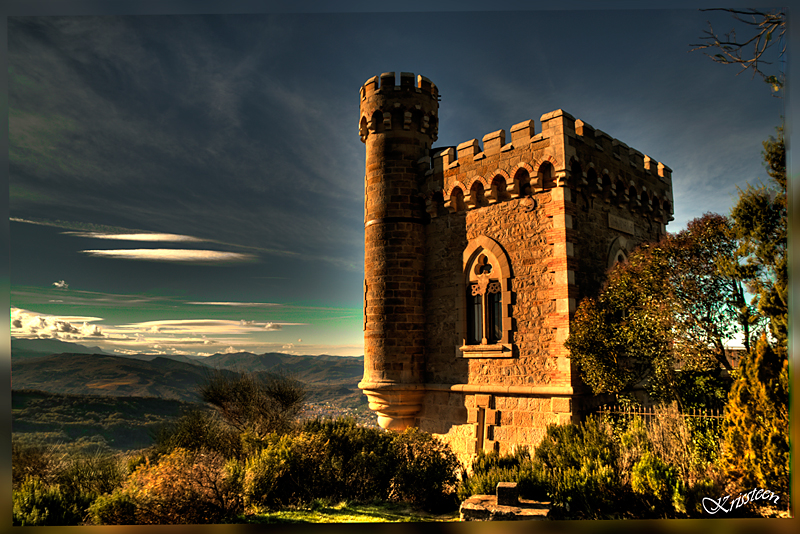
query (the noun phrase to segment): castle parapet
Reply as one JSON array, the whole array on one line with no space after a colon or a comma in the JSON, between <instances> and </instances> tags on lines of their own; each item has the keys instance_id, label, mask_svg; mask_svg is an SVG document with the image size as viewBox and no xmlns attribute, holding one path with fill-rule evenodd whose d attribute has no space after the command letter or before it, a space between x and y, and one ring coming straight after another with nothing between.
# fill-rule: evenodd
<instances>
[{"instance_id":1,"label":"castle parapet","mask_svg":"<svg viewBox=\"0 0 800 534\"><path fill-rule=\"evenodd\" d=\"M671 169L621 141L562 110L558 109L540 116L541 132L536 134L533 120L521 121L510 128L510 142L506 143L506 130L501 129L484 135L481 143L475 138L434 153L428 175L439 182L443 205L452 211L476 209L486 205L513 199L539 191L567 186L579 192L585 188L588 195L644 212L649 217L665 223L672 219ZM425 194L430 203L438 191ZM434 191L433 181L426 191ZM434 209L428 209L433 216L438 212Z\"/></svg>"},{"instance_id":2,"label":"castle parapet","mask_svg":"<svg viewBox=\"0 0 800 534\"><path fill-rule=\"evenodd\" d=\"M369 79L361 86L361 99L364 100L376 93L391 91L411 91L422 94L427 94L438 101L439 97L438 88L430 80L423 76L419 75L415 77L413 73L401 72L400 77L400 84L396 86L396 79L395 72L387 72Z\"/></svg>"}]
</instances>

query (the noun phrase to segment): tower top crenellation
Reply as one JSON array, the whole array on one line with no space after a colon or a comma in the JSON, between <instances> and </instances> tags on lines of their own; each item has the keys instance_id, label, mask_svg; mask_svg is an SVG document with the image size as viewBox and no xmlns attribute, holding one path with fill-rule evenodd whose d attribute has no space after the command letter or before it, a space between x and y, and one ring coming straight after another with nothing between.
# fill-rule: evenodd
<instances>
[{"instance_id":1,"label":"tower top crenellation","mask_svg":"<svg viewBox=\"0 0 800 534\"><path fill-rule=\"evenodd\" d=\"M438 89L435 84L425 77L421 75L416 76L412 73L406 72L400 72L399 86L397 82L396 72L385 72L379 76L375 76L366 81L362 86L360 91L362 101L376 93L385 93L391 91L397 91L414 92L422 94L427 94L438 101L439 97Z\"/></svg>"}]
</instances>

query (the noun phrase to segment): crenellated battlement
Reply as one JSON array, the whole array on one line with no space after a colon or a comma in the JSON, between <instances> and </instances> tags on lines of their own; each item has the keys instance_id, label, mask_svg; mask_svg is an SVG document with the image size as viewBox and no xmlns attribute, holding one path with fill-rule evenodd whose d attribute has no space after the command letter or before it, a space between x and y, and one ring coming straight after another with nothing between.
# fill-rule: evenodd
<instances>
[{"instance_id":1,"label":"crenellated battlement","mask_svg":"<svg viewBox=\"0 0 800 534\"><path fill-rule=\"evenodd\" d=\"M396 86L396 77L394 72L387 72L371 78L360 89L361 101L360 105L359 134L362 141L366 143L371 132L380 134L393 132L412 131L429 138L431 143L437 139L438 129L438 109L439 95L437 87L429 80L423 76L405 72L400 73L400 84Z\"/></svg>"},{"instance_id":2,"label":"crenellated battlement","mask_svg":"<svg viewBox=\"0 0 800 534\"><path fill-rule=\"evenodd\" d=\"M672 219L671 169L665 165L560 109L540 116L541 129L537 134L533 119L511 126L509 140L504 128L487 134L480 141L472 139L435 153L431 165L427 191L429 212L435 217L437 209L433 200L441 192L444 206L452 212L472 209L533 194L553 188L566 187L638 212L664 223Z\"/></svg>"},{"instance_id":3,"label":"crenellated battlement","mask_svg":"<svg viewBox=\"0 0 800 534\"><path fill-rule=\"evenodd\" d=\"M400 84L396 85L396 72L386 72L379 76L375 76L366 81L362 86L360 92L362 101L370 97L376 93L399 92L403 91L429 95L438 101L439 97L438 89L435 84L425 77L421 75L416 76L412 73L404 72L400 72Z\"/></svg>"},{"instance_id":4,"label":"crenellated battlement","mask_svg":"<svg viewBox=\"0 0 800 534\"><path fill-rule=\"evenodd\" d=\"M414 425L443 439L467 462L479 451L507 453L515 446L535 447L552 423L578 422L588 390L570 361L566 342L580 299L595 295L608 269L627 258L637 245L660 240L672 215L671 170L667 166L560 109L449 147L432 148L437 136L439 95L436 85L411 73L387 72L369 79L360 88L359 136L365 144L364 201L364 377L359 384L382 428L400 431Z\"/></svg>"}]
</instances>

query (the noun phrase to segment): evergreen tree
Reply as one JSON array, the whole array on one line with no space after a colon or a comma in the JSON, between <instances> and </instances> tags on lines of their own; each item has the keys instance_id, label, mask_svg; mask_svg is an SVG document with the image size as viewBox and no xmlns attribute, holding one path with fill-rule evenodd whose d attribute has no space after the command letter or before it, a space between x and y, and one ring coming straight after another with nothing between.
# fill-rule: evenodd
<instances>
[{"instance_id":1,"label":"evergreen tree","mask_svg":"<svg viewBox=\"0 0 800 534\"><path fill-rule=\"evenodd\" d=\"M788 492L790 485L790 461L788 395L788 359L785 351L776 351L767 341L766 336L762 336L755 349L743 359L737 380L733 384L725 411L723 451L722 462L729 474L739 483L742 490L758 488L768 489L781 495L784 503L788 504Z\"/></svg>"},{"instance_id":2,"label":"evergreen tree","mask_svg":"<svg viewBox=\"0 0 800 534\"><path fill-rule=\"evenodd\" d=\"M744 487L763 487L783 495L787 504L790 481L789 461L788 368L788 289L786 152L782 127L778 127L778 137L764 142L764 158L768 173L774 183L772 187L761 186L757 188L750 186L740 193L740 199L732 211L733 231L740 244L738 253L747 261L738 267L740 275L748 284L748 290L755 295L753 302L757 304L759 315L769 320L770 338L762 334L755 349L744 358L738 377L731 390L726 408L723 464L730 475Z\"/></svg>"}]
</instances>

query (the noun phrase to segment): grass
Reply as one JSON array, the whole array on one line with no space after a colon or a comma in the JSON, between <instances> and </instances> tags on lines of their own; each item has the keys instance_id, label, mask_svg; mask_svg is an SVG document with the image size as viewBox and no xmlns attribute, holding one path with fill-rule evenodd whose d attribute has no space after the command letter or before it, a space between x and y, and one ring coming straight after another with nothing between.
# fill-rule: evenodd
<instances>
[{"instance_id":1,"label":"grass","mask_svg":"<svg viewBox=\"0 0 800 534\"><path fill-rule=\"evenodd\" d=\"M457 511L439 515L429 514L398 503L353 503L345 502L329 505L317 501L308 508L288 509L273 512L265 511L255 514L249 515L244 518L245 522L257 524L284 523L363 523L426 522L459 522L459 515Z\"/></svg>"}]
</instances>

